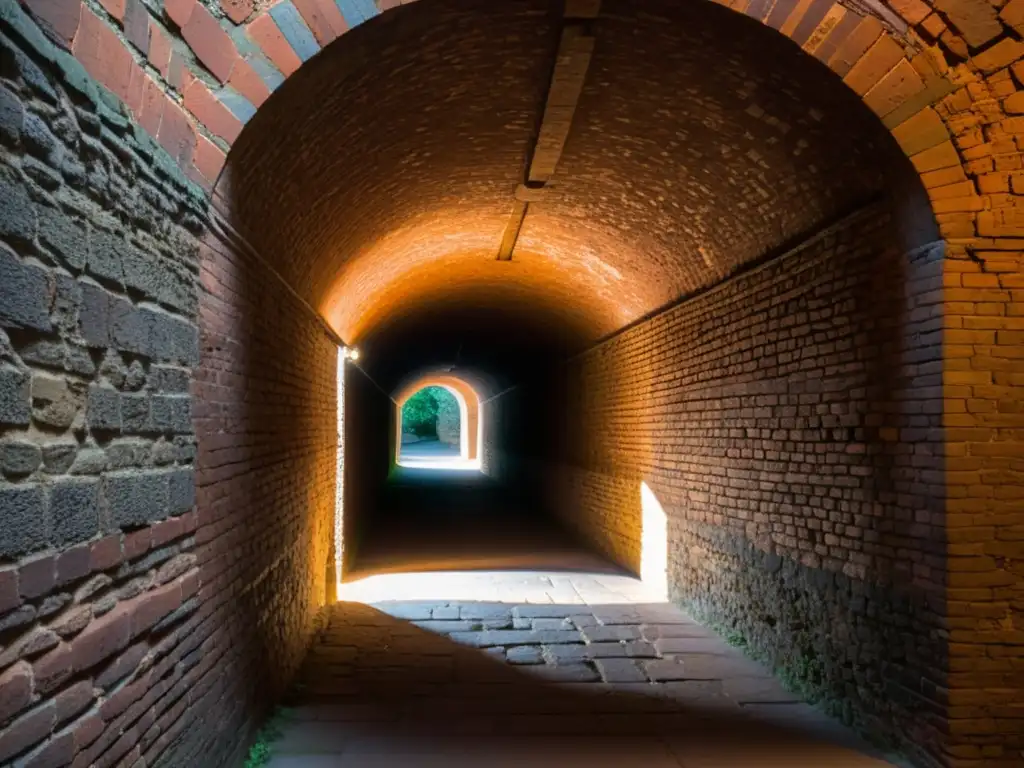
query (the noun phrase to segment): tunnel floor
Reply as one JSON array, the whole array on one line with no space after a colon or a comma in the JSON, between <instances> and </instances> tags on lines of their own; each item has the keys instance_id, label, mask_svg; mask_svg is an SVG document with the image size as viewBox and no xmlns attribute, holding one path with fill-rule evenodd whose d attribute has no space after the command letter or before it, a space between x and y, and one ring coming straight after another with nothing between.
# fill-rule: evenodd
<instances>
[{"instance_id":1,"label":"tunnel floor","mask_svg":"<svg viewBox=\"0 0 1024 768\"><path fill-rule=\"evenodd\" d=\"M594 571L461 571L379 574L346 584L300 673L280 717L280 738L271 745L270 768L370 768L400 766L408 768L622 766L692 768L864 767L885 765L852 733L787 692L763 667L754 663L672 605L654 601L639 580L615 573L593 556Z\"/></svg>"},{"instance_id":2,"label":"tunnel floor","mask_svg":"<svg viewBox=\"0 0 1024 768\"><path fill-rule=\"evenodd\" d=\"M620 569L573 543L572 538L515 504L479 473L444 476L405 469L392 477L378 518L355 569L346 577L278 718L278 739L271 744L270 768L407 768L623 766L706 768L860 767L888 765L850 731L786 691L771 674Z\"/></svg>"}]
</instances>

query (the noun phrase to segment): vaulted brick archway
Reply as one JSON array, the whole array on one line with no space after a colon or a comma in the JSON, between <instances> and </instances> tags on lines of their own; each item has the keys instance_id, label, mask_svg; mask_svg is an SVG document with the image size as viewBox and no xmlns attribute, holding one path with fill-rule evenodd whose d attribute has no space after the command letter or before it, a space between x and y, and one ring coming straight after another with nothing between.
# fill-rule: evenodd
<instances>
[{"instance_id":1,"label":"vaulted brick archway","mask_svg":"<svg viewBox=\"0 0 1024 768\"><path fill-rule=\"evenodd\" d=\"M417 377L413 383L404 385L394 396L396 408L400 411L409 398L427 387L441 387L453 394L458 401L460 409L460 457L464 460L472 462L479 460L479 444L482 427L480 416L480 398L476 391L464 380L456 376L439 373ZM400 419L395 419L399 426L396 441L396 451L400 448L401 440Z\"/></svg>"},{"instance_id":2,"label":"vaulted brick archway","mask_svg":"<svg viewBox=\"0 0 1024 768\"><path fill-rule=\"evenodd\" d=\"M0 565L5 653L0 760L70 755L80 763L228 764L295 671L333 593L337 536L348 559L359 552L358 518L376 507L393 452L394 394L411 372L456 367L480 398L480 459L488 475L550 510L609 558L635 570L641 556L644 491L667 518L669 592L702 618L736 634L853 724L891 741L922 765L1016 765L1019 754L1019 580L1021 264L1020 38L1024 1L837 4L817 0L713 3L435 0L249 3L0 0L0 148L4 153L0 302L4 512L15 511ZM339 366L339 348L353 343L364 355ZM336 531L339 488L347 515ZM335 419L343 382L345 421Z\"/></svg>"}]
</instances>

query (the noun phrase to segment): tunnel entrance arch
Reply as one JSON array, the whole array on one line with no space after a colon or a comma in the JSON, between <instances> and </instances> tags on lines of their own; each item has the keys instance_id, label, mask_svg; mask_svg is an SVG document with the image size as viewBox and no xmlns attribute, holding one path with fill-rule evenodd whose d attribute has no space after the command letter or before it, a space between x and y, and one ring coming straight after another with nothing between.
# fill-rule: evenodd
<instances>
[{"instance_id":1,"label":"tunnel entrance arch","mask_svg":"<svg viewBox=\"0 0 1024 768\"><path fill-rule=\"evenodd\" d=\"M402 415L405 404L418 393L432 387L440 388L452 396L457 403L459 427L458 450L458 461L461 465L480 467L480 446L483 424L481 417L480 397L472 386L457 376L440 374L423 376L412 383L401 388L394 398L396 413L395 421L396 429L394 441L395 445L394 458L395 462L401 464L403 439L404 432Z\"/></svg>"}]
</instances>

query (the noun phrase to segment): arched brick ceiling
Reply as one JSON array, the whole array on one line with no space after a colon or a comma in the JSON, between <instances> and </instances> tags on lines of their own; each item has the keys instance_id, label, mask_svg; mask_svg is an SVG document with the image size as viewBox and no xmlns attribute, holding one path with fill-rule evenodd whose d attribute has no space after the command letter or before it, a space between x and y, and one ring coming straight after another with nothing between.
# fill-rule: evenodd
<instances>
[{"instance_id":1,"label":"arched brick ceiling","mask_svg":"<svg viewBox=\"0 0 1024 768\"><path fill-rule=\"evenodd\" d=\"M495 259L542 111L561 26L556 4L541 0L423 0L363 23L304 65L263 105L234 146L218 194L248 237L351 344L419 353L414 365L429 365L437 357L421 336L429 328L466 322L470 349L500 343L565 352L581 347L688 293L701 289L885 191L898 190L903 210L925 212L908 241L934 235L926 198L911 167L881 123L837 77L787 39L754 21L706 2L606 0L592 27L595 51L563 155L543 200L531 205L511 263Z\"/></svg>"}]
</instances>

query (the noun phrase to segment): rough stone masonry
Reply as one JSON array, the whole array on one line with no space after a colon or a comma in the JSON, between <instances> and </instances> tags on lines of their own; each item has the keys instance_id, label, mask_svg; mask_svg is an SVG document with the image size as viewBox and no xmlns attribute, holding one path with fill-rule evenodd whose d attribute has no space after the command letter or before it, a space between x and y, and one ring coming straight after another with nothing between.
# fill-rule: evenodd
<instances>
[{"instance_id":1,"label":"rough stone masonry","mask_svg":"<svg viewBox=\"0 0 1024 768\"><path fill-rule=\"evenodd\" d=\"M188 686L178 685L200 659L186 626L198 607L195 544L195 444L189 383L199 359L197 237L203 229L204 195L145 132L129 120L121 102L96 85L72 56L51 44L13 2L0 7L0 508L0 763L31 766L127 762L173 738L177 718L190 699Z\"/></svg>"}]
</instances>

